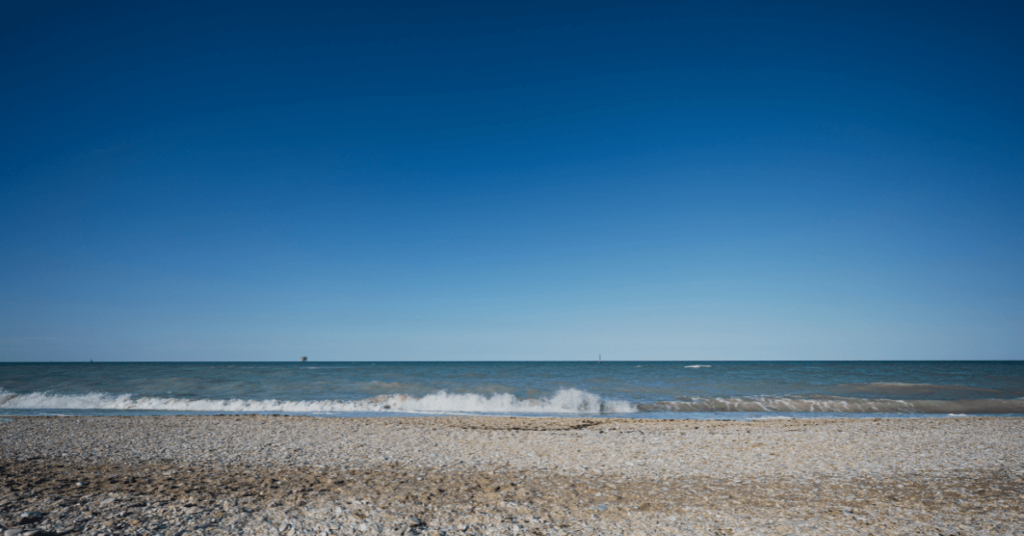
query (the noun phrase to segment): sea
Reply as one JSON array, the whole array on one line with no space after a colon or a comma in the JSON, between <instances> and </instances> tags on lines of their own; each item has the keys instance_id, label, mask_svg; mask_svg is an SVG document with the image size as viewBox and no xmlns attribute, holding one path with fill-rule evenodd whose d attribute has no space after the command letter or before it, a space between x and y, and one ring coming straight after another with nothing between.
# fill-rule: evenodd
<instances>
[{"instance_id":1,"label":"sea","mask_svg":"<svg viewBox=\"0 0 1024 536\"><path fill-rule=\"evenodd\" d=\"M877 417L1024 416L1024 361L794 362L651 361L551 362L296 362L144 363L0 363L0 416L37 415L119 415L260 413L333 417L367 417L409 415L502 415L754 420L761 419L834 417Z\"/></svg>"}]
</instances>

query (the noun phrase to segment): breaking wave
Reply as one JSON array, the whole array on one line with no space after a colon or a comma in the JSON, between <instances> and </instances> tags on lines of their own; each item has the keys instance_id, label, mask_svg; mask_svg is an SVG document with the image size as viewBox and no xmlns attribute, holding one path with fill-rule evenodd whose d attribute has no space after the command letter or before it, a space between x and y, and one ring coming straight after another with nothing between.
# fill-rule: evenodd
<instances>
[{"instance_id":1,"label":"breaking wave","mask_svg":"<svg viewBox=\"0 0 1024 536\"><path fill-rule=\"evenodd\" d=\"M979 398L996 394L1021 394L1018 392L992 389L983 387L949 384L909 383L899 382L874 382L870 383L855 383L841 384L835 387L833 392L840 395L847 394L881 398L901 398L905 397L916 398L955 399L960 398Z\"/></svg>"},{"instance_id":2,"label":"breaking wave","mask_svg":"<svg viewBox=\"0 0 1024 536\"><path fill-rule=\"evenodd\" d=\"M1024 414L1024 398L998 399L994 398L937 400L931 399L861 398L834 396L770 396L684 397L649 403L635 403L624 400L604 398L588 391L572 388L560 389L549 397L521 398L509 393L486 395L438 391L422 396L403 394L388 394L353 400L333 400L223 399L155 397L103 393L63 394L48 392L14 393L0 388L0 411L73 411L201 413L273 413L326 415L356 413L487 414L522 414L601 415L659 413L688 413L839 414L938 414L946 415Z\"/></svg>"},{"instance_id":3,"label":"breaking wave","mask_svg":"<svg viewBox=\"0 0 1024 536\"><path fill-rule=\"evenodd\" d=\"M101 410L124 411L267 413L306 413L325 414L360 412L442 413L557 414L616 414L637 412L636 406L626 401L602 399L599 395L576 389L561 389L550 397L520 398L508 393L497 393L490 396L475 394L453 394L442 390L422 397L397 394L350 401L322 400L255 400L233 399L226 400L153 397L136 397L130 394L93 393L76 395L36 392L24 394L16 394L0 389L0 409L37 410Z\"/></svg>"},{"instance_id":4,"label":"breaking wave","mask_svg":"<svg viewBox=\"0 0 1024 536\"><path fill-rule=\"evenodd\" d=\"M745 397L681 397L674 400L638 405L639 412L733 412L818 413L942 414L1005 414L1024 413L1024 399L909 400L853 398L825 396L810 397L755 396Z\"/></svg>"}]
</instances>

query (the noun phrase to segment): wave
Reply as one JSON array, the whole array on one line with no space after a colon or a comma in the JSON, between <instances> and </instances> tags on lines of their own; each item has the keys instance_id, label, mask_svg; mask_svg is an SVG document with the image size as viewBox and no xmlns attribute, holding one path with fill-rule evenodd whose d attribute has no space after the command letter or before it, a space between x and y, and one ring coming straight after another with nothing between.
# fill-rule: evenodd
<instances>
[{"instance_id":1,"label":"wave","mask_svg":"<svg viewBox=\"0 0 1024 536\"><path fill-rule=\"evenodd\" d=\"M681 397L676 400L637 405L638 411L645 412L732 412L815 413L948 414L1007 414L1024 413L1024 399L899 400L895 399L872 399L823 396L812 397L750 396L746 397Z\"/></svg>"},{"instance_id":2,"label":"wave","mask_svg":"<svg viewBox=\"0 0 1024 536\"><path fill-rule=\"evenodd\" d=\"M902 386L925 387L960 387L958 386L945 386L934 384L908 383L904 382L873 382L865 384L848 384L851 385L884 386Z\"/></svg>"},{"instance_id":3,"label":"wave","mask_svg":"<svg viewBox=\"0 0 1024 536\"><path fill-rule=\"evenodd\" d=\"M853 383L836 385L833 392L837 394L845 394L869 397L901 398L905 397L916 398L940 398L944 399L965 398L979 398L983 396L1000 395L1020 395L1020 392L993 389L981 387L949 384L910 383L896 382L873 382L871 383Z\"/></svg>"},{"instance_id":4,"label":"wave","mask_svg":"<svg viewBox=\"0 0 1024 536\"><path fill-rule=\"evenodd\" d=\"M907 382L873 382L861 384L841 384L840 387L879 388L906 388L925 389L940 390L965 391L998 392L998 390L980 387L951 384L905 383Z\"/></svg>"},{"instance_id":5,"label":"wave","mask_svg":"<svg viewBox=\"0 0 1024 536\"><path fill-rule=\"evenodd\" d=\"M573 388L562 389L549 397L521 398L509 393L497 393L488 396L470 393L452 393L442 390L420 397L404 394L389 394L354 400L288 400L208 399L136 396L129 394L92 393L84 394L57 394L49 392L14 393L0 389L0 410L46 410L197 413L277 413L300 414L391 413L453 414L526 414L601 415L647 413L754 413L777 414L821 413L838 414L933 414L956 415L999 414L1024 414L1024 398L1003 399L905 400L898 399L819 396L798 397L790 396L684 397L659 402L636 404L623 400L607 399L593 393Z\"/></svg>"},{"instance_id":6,"label":"wave","mask_svg":"<svg viewBox=\"0 0 1024 536\"><path fill-rule=\"evenodd\" d=\"M561 389L550 397L520 398L508 393L497 393L490 396L475 394L453 394L442 390L422 397L416 397L402 394L384 395L354 401L320 400L255 400L233 399L226 400L153 397L136 397L130 394L91 393L74 395L38 392L16 394L0 389L0 409L13 409L145 411L190 412L269 413L310 413L323 414L361 412L440 413L555 414L619 414L637 412L636 406L623 400L606 400L595 394L576 389Z\"/></svg>"},{"instance_id":7,"label":"wave","mask_svg":"<svg viewBox=\"0 0 1024 536\"><path fill-rule=\"evenodd\" d=\"M709 368L712 366L710 365L689 365L684 367L685 368L698 368L696 369L703 368Z\"/></svg>"}]
</instances>

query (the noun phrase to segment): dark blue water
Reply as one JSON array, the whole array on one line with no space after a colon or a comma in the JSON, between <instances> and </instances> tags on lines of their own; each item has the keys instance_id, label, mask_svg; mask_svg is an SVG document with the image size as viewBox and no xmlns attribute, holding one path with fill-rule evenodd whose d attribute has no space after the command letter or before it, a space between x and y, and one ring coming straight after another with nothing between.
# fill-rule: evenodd
<instances>
[{"instance_id":1,"label":"dark blue water","mask_svg":"<svg viewBox=\"0 0 1024 536\"><path fill-rule=\"evenodd\" d=\"M1024 415L1024 361L916 362L563 362L469 363L110 363L0 364L0 414L104 414L246 412L326 415L461 414L600 415L671 418L751 418L785 416L910 416L962 414Z\"/></svg>"}]
</instances>

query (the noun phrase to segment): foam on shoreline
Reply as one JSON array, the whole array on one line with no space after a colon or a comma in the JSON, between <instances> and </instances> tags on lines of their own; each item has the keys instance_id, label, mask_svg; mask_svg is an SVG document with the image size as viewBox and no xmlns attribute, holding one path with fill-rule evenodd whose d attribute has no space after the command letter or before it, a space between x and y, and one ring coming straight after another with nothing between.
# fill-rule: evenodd
<instances>
[{"instance_id":1,"label":"foam on shoreline","mask_svg":"<svg viewBox=\"0 0 1024 536\"><path fill-rule=\"evenodd\" d=\"M458 414L487 413L508 414L623 414L637 412L636 406L624 401L603 399L597 395L576 389L562 389L550 397L520 398L508 393L498 393L488 396L471 393L458 394L441 391L420 397L401 394L383 395L367 399L351 401L319 400L253 400L231 399L224 400L151 397L136 397L130 394L91 393L78 395L39 393L16 394L0 390L0 409L92 410L193 412L272 413L311 413L318 414L382 412Z\"/></svg>"},{"instance_id":2,"label":"foam on shoreline","mask_svg":"<svg viewBox=\"0 0 1024 536\"><path fill-rule=\"evenodd\" d=\"M509 393L486 395L440 391L420 397L403 394L382 395L353 401L323 400L292 400L200 399L136 396L129 394L90 393L86 394L56 394L41 392L18 394L0 389L0 410L61 410L76 411L206 413L216 412L239 413L274 413L330 415L352 413L370 414L411 413L449 415L493 414L506 415L624 415L641 413L692 414L736 413L802 415L866 415L1024 415L1024 399L913 400L814 396L806 397L749 396L745 397L680 397L674 400L640 404L605 398L579 389L562 389L549 397L521 398Z\"/></svg>"}]
</instances>

